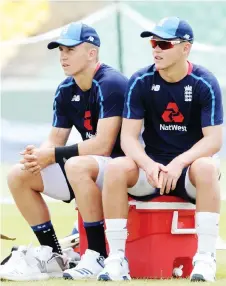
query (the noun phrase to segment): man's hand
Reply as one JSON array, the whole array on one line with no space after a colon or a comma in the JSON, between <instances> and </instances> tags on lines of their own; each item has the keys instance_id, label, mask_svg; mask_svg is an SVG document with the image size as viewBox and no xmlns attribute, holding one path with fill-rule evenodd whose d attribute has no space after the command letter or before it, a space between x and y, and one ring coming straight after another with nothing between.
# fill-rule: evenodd
<instances>
[{"instance_id":1,"label":"man's hand","mask_svg":"<svg viewBox=\"0 0 226 286\"><path fill-rule=\"evenodd\" d=\"M54 163L54 156L55 158L54 148L35 148L35 146L31 145L30 145L26 147L24 151L20 153L23 157L23 159L19 162L24 165L24 169L31 172L31 173L36 174L42 169L53 163Z\"/></svg>"},{"instance_id":2,"label":"man's hand","mask_svg":"<svg viewBox=\"0 0 226 286\"><path fill-rule=\"evenodd\" d=\"M34 152L33 150L37 148L33 145L28 145L24 150L20 152L20 155L23 155L23 159L20 160L20 163L23 164L22 170L26 170L34 174L35 174L39 173L40 169L40 167L37 162L37 157L32 153Z\"/></svg>"},{"instance_id":3,"label":"man's hand","mask_svg":"<svg viewBox=\"0 0 226 286\"><path fill-rule=\"evenodd\" d=\"M175 190L177 183L178 180L181 175L182 171L184 167L183 163L177 158L176 158L173 160L166 166L167 172L160 171L159 179L162 183L162 185L160 188L160 194L163 195L165 191L166 195L167 194L172 190Z\"/></svg>"},{"instance_id":4,"label":"man's hand","mask_svg":"<svg viewBox=\"0 0 226 286\"><path fill-rule=\"evenodd\" d=\"M163 177L160 177L159 174L167 172L167 168L165 166L150 159L150 161L145 168L146 176L148 181L152 186L152 187L156 188L160 188L162 187L162 183Z\"/></svg>"}]
</instances>

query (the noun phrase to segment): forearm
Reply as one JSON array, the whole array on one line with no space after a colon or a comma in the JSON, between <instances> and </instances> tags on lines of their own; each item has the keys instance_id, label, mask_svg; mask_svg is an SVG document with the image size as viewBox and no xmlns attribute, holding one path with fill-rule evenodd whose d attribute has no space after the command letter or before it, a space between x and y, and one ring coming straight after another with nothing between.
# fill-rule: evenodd
<instances>
[{"instance_id":1,"label":"forearm","mask_svg":"<svg viewBox=\"0 0 226 286\"><path fill-rule=\"evenodd\" d=\"M56 162L55 157L55 149L58 148L64 148L65 145L72 129L58 128L53 127L46 141L45 141L37 148L32 145L27 146L25 150L23 155L28 157L30 158L27 159L36 161L38 165L42 168L46 167L47 166ZM61 162L64 162L64 157L63 155ZM28 156L34 156L31 158Z\"/></svg>"},{"instance_id":2,"label":"forearm","mask_svg":"<svg viewBox=\"0 0 226 286\"><path fill-rule=\"evenodd\" d=\"M73 145L60 147L52 148L47 148L49 149L48 153L50 160L51 163L60 163L66 159L66 160L72 157L78 156L81 155L91 155L110 156L111 150L109 147L103 147L105 146L109 146L109 142L108 145L103 142L101 142L95 138L92 138L85 141Z\"/></svg>"},{"instance_id":3,"label":"forearm","mask_svg":"<svg viewBox=\"0 0 226 286\"><path fill-rule=\"evenodd\" d=\"M61 144L56 144L56 143L50 140L48 140L46 141L41 144L39 148L41 149L45 149L45 152L47 157L48 165L50 165L56 163L55 156L55 147L65 146Z\"/></svg>"},{"instance_id":4,"label":"forearm","mask_svg":"<svg viewBox=\"0 0 226 286\"><path fill-rule=\"evenodd\" d=\"M62 144L49 140L47 140L43 142L40 146L40 148L43 148L41 149L46 148L52 148L62 146L64 146L64 144Z\"/></svg>"},{"instance_id":5,"label":"forearm","mask_svg":"<svg viewBox=\"0 0 226 286\"><path fill-rule=\"evenodd\" d=\"M49 148L54 148L56 145L52 142L48 140L44 142L40 145L40 149Z\"/></svg>"},{"instance_id":6,"label":"forearm","mask_svg":"<svg viewBox=\"0 0 226 286\"><path fill-rule=\"evenodd\" d=\"M204 137L199 141L190 149L177 157L175 158L180 160L184 167L186 167L190 165L196 160L199 158L204 157L208 157L213 155L219 151L221 147L221 142L220 142L211 136L208 136Z\"/></svg>"},{"instance_id":7,"label":"forearm","mask_svg":"<svg viewBox=\"0 0 226 286\"><path fill-rule=\"evenodd\" d=\"M121 145L125 155L133 159L138 166L144 170L145 170L146 166L149 164L151 159L147 155L142 145L139 140L133 137L128 137L125 139L122 138L122 142Z\"/></svg>"},{"instance_id":8,"label":"forearm","mask_svg":"<svg viewBox=\"0 0 226 286\"><path fill-rule=\"evenodd\" d=\"M78 144L79 155L91 155L89 154L95 155L106 156L110 156L112 151L113 146L110 146L109 141L105 142L100 142L97 137L94 137L87 140L83 141L79 143Z\"/></svg>"}]
</instances>

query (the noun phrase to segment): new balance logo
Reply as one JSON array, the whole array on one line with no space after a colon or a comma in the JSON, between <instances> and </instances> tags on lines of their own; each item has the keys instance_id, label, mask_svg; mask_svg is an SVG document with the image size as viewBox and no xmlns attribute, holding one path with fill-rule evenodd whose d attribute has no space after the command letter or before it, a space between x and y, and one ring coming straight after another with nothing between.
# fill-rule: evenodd
<instances>
[{"instance_id":1,"label":"new balance logo","mask_svg":"<svg viewBox=\"0 0 226 286\"><path fill-rule=\"evenodd\" d=\"M153 84L151 90L158 91L160 90L160 85L157 85Z\"/></svg>"},{"instance_id":2,"label":"new balance logo","mask_svg":"<svg viewBox=\"0 0 226 286\"><path fill-rule=\"evenodd\" d=\"M93 42L94 41L94 37L90 36L89 35L88 41Z\"/></svg>"},{"instance_id":3,"label":"new balance logo","mask_svg":"<svg viewBox=\"0 0 226 286\"><path fill-rule=\"evenodd\" d=\"M42 229L46 227L46 224L42 225L38 225L37 227L38 229Z\"/></svg>"},{"instance_id":4,"label":"new balance logo","mask_svg":"<svg viewBox=\"0 0 226 286\"><path fill-rule=\"evenodd\" d=\"M88 139L92 138L96 136L96 134L93 134L89 132L86 132L86 138Z\"/></svg>"},{"instance_id":5,"label":"new balance logo","mask_svg":"<svg viewBox=\"0 0 226 286\"><path fill-rule=\"evenodd\" d=\"M70 101L74 101L79 102L80 100L80 95L73 95L72 100Z\"/></svg>"}]
</instances>

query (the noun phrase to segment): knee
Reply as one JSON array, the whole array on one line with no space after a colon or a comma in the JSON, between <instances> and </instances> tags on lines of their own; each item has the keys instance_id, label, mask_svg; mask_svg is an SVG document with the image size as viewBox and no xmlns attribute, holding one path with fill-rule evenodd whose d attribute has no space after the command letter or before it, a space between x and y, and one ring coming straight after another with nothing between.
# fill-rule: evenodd
<instances>
[{"instance_id":1,"label":"knee","mask_svg":"<svg viewBox=\"0 0 226 286\"><path fill-rule=\"evenodd\" d=\"M30 173L27 171L22 170L22 166L21 164L17 164L12 167L7 176L7 182L10 189L12 189L12 187L16 187L21 185L25 183L29 180Z\"/></svg>"},{"instance_id":2,"label":"knee","mask_svg":"<svg viewBox=\"0 0 226 286\"><path fill-rule=\"evenodd\" d=\"M219 173L219 171L213 159L211 158L204 157L196 160L192 163L190 171L191 175L195 182L199 180L204 180L205 182L210 181L211 181L214 179L218 179Z\"/></svg>"},{"instance_id":3,"label":"knee","mask_svg":"<svg viewBox=\"0 0 226 286\"><path fill-rule=\"evenodd\" d=\"M137 167L133 160L127 157L122 157L124 158L117 158L111 161L108 165L105 172L105 179L108 180L115 180L124 178L126 179L132 171L133 172L137 170Z\"/></svg>"},{"instance_id":4,"label":"knee","mask_svg":"<svg viewBox=\"0 0 226 286\"><path fill-rule=\"evenodd\" d=\"M79 156L77 157L73 157L67 160L65 164L65 170L67 177L69 181L73 179L73 180L77 178L81 178L81 176L86 176L91 174L92 170L92 158L87 156Z\"/></svg>"}]
</instances>

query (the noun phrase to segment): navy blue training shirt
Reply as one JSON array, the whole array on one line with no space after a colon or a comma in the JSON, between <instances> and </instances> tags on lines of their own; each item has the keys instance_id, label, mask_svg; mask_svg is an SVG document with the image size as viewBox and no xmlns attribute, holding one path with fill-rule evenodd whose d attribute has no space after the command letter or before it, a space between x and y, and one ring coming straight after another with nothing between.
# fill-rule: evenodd
<instances>
[{"instance_id":1,"label":"navy blue training shirt","mask_svg":"<svg viewBox=\"0 0 226 286\"><path fill-rule=\"evenodd\" d=\"M140 70L133 75L129 81L128 90L127 90L123 116L128 119L144 119L144 126L143 139L146 146L145 150L147 154L159 156L164 156L170 159L170 160L189 149L198 141L203 137L202 128L222 124L223 120L223 111L221 91L217 79L206 69L200 66L189 63L189 67L188 74L181 81L174 83L166 82L159 74L154 65L148 67Z\"/></svg>"},{"instance_id":2,"label":"navy blue training shirt","mask_svg":"<svg viewBox=\"0 0 226 286\"><path fill-rule=\"evenodd\" d=\"M55 96L53 110L54 108L53 126L61 128L72 128L73 125L79 132L83 140L86 140L96 135L97 124L99 119L107 118L117 116L122 116L124 103L124 95L127 88L128 81L126 77L111 67L104 64L101 64L95 74L93 80L91 89L87 91L82 91L76 83L73 77L66 78L58 87ZM120 145L119 134L114 147L111 156L114 157L123 155Z\"/></svg>"}]
</instances>

